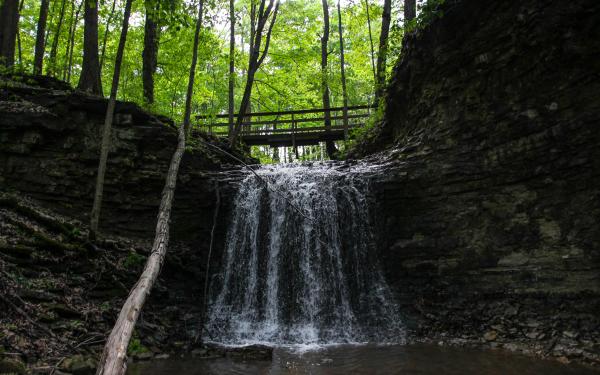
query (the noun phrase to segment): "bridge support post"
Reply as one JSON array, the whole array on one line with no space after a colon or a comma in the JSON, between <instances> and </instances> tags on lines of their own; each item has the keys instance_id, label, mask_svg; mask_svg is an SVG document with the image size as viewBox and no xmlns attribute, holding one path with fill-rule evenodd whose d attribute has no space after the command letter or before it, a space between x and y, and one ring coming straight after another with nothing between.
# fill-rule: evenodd
<instances>
[{"instance_id":1,"label":"bridge support post","mask_svg":"<svg viewBox=\"0 0 600 375\"><path fill-rule=\"evenodd\" d=\"M293 148L297 159L299 159L298 149L296 143L296 123L294 118L294 114L292 114L292 124L291 122L292 130L292 146Z\"/></svg>"},{"instance_id":2,"label":"bridge support post","mask_svg":"<svg viewBox=\"0 0 600 375\"><path fill-rule=\"evenodd\" d=\"M348 109L346 103L343 104L345 104L343 108L343 116L344 136L344 140L347 140L348 138L349 122L348 113Z\"/></svg>"}]
</instances>

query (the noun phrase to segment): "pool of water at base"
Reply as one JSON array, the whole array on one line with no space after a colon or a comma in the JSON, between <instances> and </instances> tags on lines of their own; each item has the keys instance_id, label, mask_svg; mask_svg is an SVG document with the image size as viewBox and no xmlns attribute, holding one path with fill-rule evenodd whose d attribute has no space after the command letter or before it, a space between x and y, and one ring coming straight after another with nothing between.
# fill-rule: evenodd
<instances>
[{"instance_id":1,"label":"pool of water at base","mask_svg":"<svg viewBox=\"0 0 600 375\"><path fill-rule=\"evenodd\" d=\"M599 375L600 371L578 365L558 363L558 361L538 359L498 350L484 350L444 347L423 344L402 346L396 345L344 345L328 346L315 349L297 348L275 348L272 361L241 360L226 358L213 359L177 358L130 364L127 375L157 375L161 374L194 375L248 374L271 375L300 374L323 375L361 374L384 375L400 374L405 375L439 375L523 375L527 374L558 375Z\"/></svg>"}]
</instances>

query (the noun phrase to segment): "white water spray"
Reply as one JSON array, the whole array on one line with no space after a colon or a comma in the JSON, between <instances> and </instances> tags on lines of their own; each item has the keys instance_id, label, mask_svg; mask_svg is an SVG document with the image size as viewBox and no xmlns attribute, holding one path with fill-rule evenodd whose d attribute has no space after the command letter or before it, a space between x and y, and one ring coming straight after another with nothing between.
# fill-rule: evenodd
<instances>
[{"instance_id":1,"label":"white water spray","mask_svg":"<svg viewBox=\"0 0 600 375\"><path fill-rule=\"evenodd\" d=\"M242 182L235 201L227 237L222 271L213 286L213 297L209 310L206 339L232 345L259 343L275 345L301 344L306 345L340 343L401 341L402 328L392 296L377 263L375 241L372 230L367 197L368 184L360 171L351 172L338 170L331 162L309 166L302 164L266 166L257 170L258 175L269 183L269 188L255 175L250 174Z\"/></svg>"}]
</instances>

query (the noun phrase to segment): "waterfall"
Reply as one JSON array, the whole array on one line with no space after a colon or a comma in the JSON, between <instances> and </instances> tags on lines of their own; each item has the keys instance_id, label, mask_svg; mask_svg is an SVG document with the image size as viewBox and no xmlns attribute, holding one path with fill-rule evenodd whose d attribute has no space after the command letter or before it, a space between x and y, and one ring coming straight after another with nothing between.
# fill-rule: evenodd
<instances>
[{"instance_id":1,"label":"waterfall","mask_svg":"<svg viewBox=\"0 0 600 375\"><path fill-rule=\"evenodd\" d=\"M313 344L399 341L402 336L402 327L392 296L379 267L368 202L368 180L359 172L340 171L333 163L322 163L309 166L300 164L265 166L256 171L264 181L250 174L241 182L232 210L221 271L212 284L212 294L207 323L207 340L234 345L257 343L281 345L292 344Z\"/></svg>"}]
</instances>

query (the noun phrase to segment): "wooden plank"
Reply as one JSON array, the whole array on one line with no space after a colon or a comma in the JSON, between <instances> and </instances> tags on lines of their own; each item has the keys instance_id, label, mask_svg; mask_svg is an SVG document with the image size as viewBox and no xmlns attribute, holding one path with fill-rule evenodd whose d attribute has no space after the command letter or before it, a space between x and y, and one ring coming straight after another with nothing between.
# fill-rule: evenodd
<instances>
[{"instance_id":1,"label":"wooden plank","mask_svg":"<svg viewBox=\"0 0 600 375\"><path fill-rule=\"evenodd\" d=\"M284 135L292 135L292 129L288 128L284 128L282 129L273 129L251 130L244 133L244 135L267 135L271 134ZM323 126L318 127L306 127L302 128L296 127L294 130L295 134L308 133L325 133L327 129ZM340 126L332 126L331 131L344 130L344 125ZM355 124L349 125L349 129L359 128L365 124L361 123L359 124ZM219 132L213 132L212 135L221 135L225 136L229 133L226 131L221 131Z\"/></svg>"},{"instance_id":2,"label":"wooden plank","mask_svg":"<svg viewBox=\"0 0 600 375\"><path fill-rule=\"evenodd\" d=\"M243 122L241 126L264 125L270 125L291 124L291 120L263 120L265 121L247 122ZM295 119L295 123L319 122L323 122L325 117L319 117L317 118L311 118ZM210 123L206 125L200 125L206 127L206 126L219 127L228 127L228 123ZM348 119L365 118L370 116L366 113L364 114L348 115ZM345 118L342 116L332 116L331 119L334 120L342 120Z\"/></svg>"},{"instance_id":3,"label":"wooden plank","mask_svg":"<svg viewBox=\"0 0 600 375\"><path fill-rule=\"evenodd\" d=\"M246 121L242 123L244 131L240 135L241 139L249 146L260 145L268 145L274 147L279 147L283 146L292 147L296 150L298 146L314 145L324 141L348 139L348 130L364 126L365 118L369 117L371 107L367 105L350 107L336 107L330 109L331 119L339 123L342 119L341 125L333 125L328 129L322 125L325 118L323 115L316 117L310 115L328 113L323 109L314 109L271 112L257 112L249 114L249 118L253 118L258 121ZM229 122L214 122L210 121L200 127L208 130L211 134L219 136L227 136L229 131ZM227 114L212 116L196 116L197 119L212 120L216 118L228 118ZM281 119L280 116L290 115L289 119ZM274 117L274 119L260 119L267 116ZM355 111L352 115L344 110ZM366 109L366 112L359 112Z\"/></svg>"},{"instance_id":4,"label":"wooden plank","mask_svg":"<svg viewBox=\"0 0 600 375\"><path fill-rule=\"evenodd\" d=\"M249 135L260 134L258 135L267 134L292 134L318 132L326 132L327 130L323 125L318 127L304 127L302 128L296 127L293 129L286 128L282 129L257 129L248 131L243 134ZM344 130L344 125L340 126L333 126L329 129L336 130ZM356 128L362 126L362 122L361 124L354 124L349 126L350 129Z\"/></svg>"},{"instance_id":5,"label":"wooden plank","mask_svg":"<svg viewBox=\"0 0 600 375\"><path fill-rule=\"evenodd\" d=\"M324 113L328 110L322 109L304 109L302 110L279 111L277 112L257 112L248 114L249 118L250 117L275 116L297 114ZM213 116L207 115L196 115L195 118L200 119L223 118L228 118L230 114L218 114ZM351 106L347 107L347 110L350 111L362 109L368 109L372 108L372 105L359 105L357 106ZM334 107L329 109L329 112L343 111L345 107Z\"/></svg>"}]
</instances>

